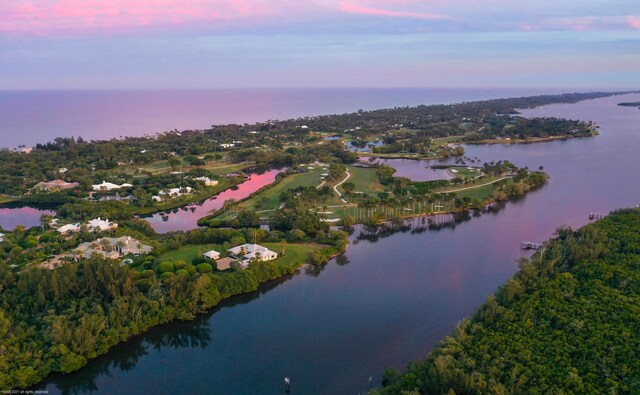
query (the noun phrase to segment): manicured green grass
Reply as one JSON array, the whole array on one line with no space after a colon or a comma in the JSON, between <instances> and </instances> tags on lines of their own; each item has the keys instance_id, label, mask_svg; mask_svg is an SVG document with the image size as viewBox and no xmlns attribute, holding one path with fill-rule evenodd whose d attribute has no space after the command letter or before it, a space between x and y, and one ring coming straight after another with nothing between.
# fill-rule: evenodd
<instances>
[{"instance_id":1,"label":"manicured green grass","mask_svg":"<svg viewBox=\"0 0 640 395\"><path fill-rule=\"evenodd\" d=\"M297 266L304 263L308 263L308 255L311 253L327 246L311 243L288 243L285 250L286 254L282 257L282 248L281 243L258 243L279 254L279 256L276 261L285 264L293 266Z\"/></svg>"},{"instance_id":2,"label":"manicured green grass","mask_svg":"<svg viewBox=\"0 0 640 395\"><path fill-rule=\"evenodd\" d=\"M205 169L211 173L211 175L220 175L237 172L238 172L252 165L248 162L244 162L236 164L232 164L222 161L213 161L198 167L190 166L179 157L174 158L178 159L181 163L175 170L185 172L195 168L201 168ZM163 160L161 161L157 161L138 168L144 171L152 173L164 173L174 171L174 169L169 166L167 160Z\"/></svg>"},{"instance_id":3,"label":"manicured green grass","mask_svg":"<svg viewBox=\"0 0 640 395\"><path fill-rule=\"evenodd\" d=\"M383 192L386 188L385 186L379 183L375 168L366 168L350 166L346 166L351 176L347 182L352 182L355 186L354 192L362 192L366 193L377 192ZM338 189L341 193L345 192L341 185Z\"/></svg>"},{"instance_id":4,"label":"manicured green grass","mask_svg":"<svg viewBox=\"0 0 640 395\"><path fill-rule=\"evenodd\" d=\"M0 204L2 204L12 202L16 200L17 199L12 198L8 195L0 194Z\"/></svg>"},{"instance_id":5,"label":"manicured green grass","mask_svg":"<svg viewBox=\"0 0 640 395\"><path fill-rule=\"evenodd\" d=\"M163 254L158 257L158 259L163 260L179 261L180 260L190 263L196 257L200 256L204 253L211 250L215 250L222 253L224 250L222 246L214 244L207 244L205 245L186 245L181 247L177 250L170 251Z\"/></svg>"},{"instance_id":6,"label":"manicured green grass","mask_svg":"<svg viewBox=\"0 0 640 395\"><path fill-rule=\"evenodd\" d=\"M281 243L275 242L270 242L266 243L257 243L279 254L277 262L293 266L297 266L307 262L310 253L324 248L326 246L312 243L287 243L284 256L282 256L282 247ZM207 251L214 250L224 254L225 250L223 246L214 244L204 244L200 245L186 245L181 247L177 250L166 252L157 258L163 261L169 260L174 261L183 261L190 263L196 257L200 256Z\"/></svg>"},{"instance_id":7,"label":"manicured green grass","mask_svg":"<svg viewBox=\"0 0 640 395\"><path fill-rule=\"evenodd\" d=\"M437 190L436 192L444 193L449 192L453 192L459 197L463 197L467 196L473 199L476 198L480 200L486 199L490 196L496 185L496 183L490 183L503 177L486 177L488 178L478 179L471 183L465 184L453 185L449 187ZM505 179L507 183L513 181L510 179Z\"/></svg>"},{"instance_id":8,"label":"manicured green grass","mask_svg":"<svg viewBox=\"0 0 640 395\"><path fill-rule=\"evenodd\" d=\"M208 171L214 176L218 176L230 173L234 173L242 171L247 168L251 166L251 164L246 162L235 164L227 164L223 162L213 162L201 167Z\"/></svg>"},{"instance_id":9,"label":"manicured green grass","mask_svg":"<svg viewBox=\"0 0 640 395\"><path fill-rule=\"evenodd\" d=\"M448 136L450 137L445 137L433 139L432 142L432 147L436 148L454 142L459 142L462 136Z\"/></svg>"},{"instance_id":10,"label":"manicured green grass","mask_svg":"<svg viewBox=\"0 0 640 395\"><path fill-rule=\"evenodd\" d=\"M475 168L469 169L467 167L461 166L452 166L448 168L450 169L449 170L454 177L470 178L474 178L482 174L480 170Z\"/></svg>"},{"instance_id":11,"label":"manicured green grass","mask_svg":"<svg viewBox=\"0 0 640 395\"><path fill-rule=\"evenodd\" d=\"M328 173L328 170L316 167L315 169L305 173L296 174L288 176L272 187L266 189L255 196L242 203L240 207L248 209L254 209L259 211L266 210L273 210L278 208L282 204L279 200L280 194L286 190L301 187L318 186L321 182L321 174Z\"/></svg>"},{"instance_id":12,"label":"manicured green grass","mask_svg":"<svg viewBox=\"0 0 640 395\"><path fill-rule=\"evenodd\" d=\"M489 198L494 189L495 185L491 184L472 189L461 191L456 193L457 196L461 198L468 197L472 199L485 200Z\"/></svg>"}]
</instances>

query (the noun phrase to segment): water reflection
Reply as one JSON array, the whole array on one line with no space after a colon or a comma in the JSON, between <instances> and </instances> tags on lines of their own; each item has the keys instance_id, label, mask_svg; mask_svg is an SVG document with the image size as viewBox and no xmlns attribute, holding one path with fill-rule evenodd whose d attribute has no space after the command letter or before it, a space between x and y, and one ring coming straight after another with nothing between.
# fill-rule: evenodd
<instances>
[{"instance_id":1,"label":"water reflection","mask_svg":"<svg viewBox=\"0 0 640 395\"><path fill-rule=\"evenodd\" d=\"M6 205L0 208L0 228L7 230L12 230L17 226L23 226L27 228L40 225L40 217L43 215L54 215L57 213L51 209L14 205Z\"/></svg>"},{"instance_id":2,"label":"water reflection","mask_svg":"<svg viewBox=\"0 0 640 395\"><path fill-rule=\"evenodd\" d=\"M90 361L87 365L72 375L54 374L50 375L45 384L37 388L67 395L81 394L99 391L101 378L110 377L130 371L135 368L144 356L161 353L168 349L206 349L215 338L215 328L212 328L210 318L216 313L222 310L250 303L289 280L293 276L286 276L282 278L261 285L257 291L235 296L220 303L217 307L206 313L198 316L193 321L175 322L154 328L144 334L134 337L126 342L115 347L107 354ZM312 266L307 270L313 270Z\"/></svg>"},{"instance_id":3,"label":"water reflection","mask_svg":"<svg viewBox=\"0 0 640 395\"><path fill-rule=\"evenodd\" d=\"M396 171L393 176L402 177L406 177L414 181L450 180L454 177L445 169L439 169L430 167L435 163L444 164L454 164L456 160L452 158L436 161L405 159L384 159L372 157L362 157L359 161L366 164L379 163L393 167Z\"/></svg>"},{"instance_id":4,"label":"water reflection","mask_svg":"<svg viewBox=\"0 0 640 395\"><path fill-rule=\"evenodd\" d=\"M165 233L175 231L185 231L197 228L199 219L208 216L211 212L222 208L225 202L229 200L240 200L245 198L261 188L274 182L277 174L282 170L279 169L273 169L260 172L257 171L249 175L246 181L204 201L162 212L145 218L157 233Z\"/></svg>"},{"instance_id":5,"label":"water reflection","mask_svg":"<svg viewBox=\"0 0 640 395\"><path fill-rule=\"evenodd\" d=\"M374 228L356 227L346 256L348 264L338 264L338 258L321 268L308 268L304 273L251 297L251 303L232 302L203 317L209 321L211 337L207 348L165 347L159 352L148 346L135 367L127 371L112 369L93 380L100 393L212 393L227 394L282 393L282 377L292 377L292 394L356 393L366 391L369 375L377 382L387 367L404 368L409 361L421 358L463 318L469 315L517 270L517 259L521 257L520 242L524 240L542 241L550 237L559 225L579 226L588 222L588 212L607 212L615 208L639 204L640 184L637 171L638 159L640 113L634 109L618 108L617 101L640 101L640 94L623 98L607 98L569 105L548 106L547 110L531 110L537 115L592 120L601 124L601 135L595 138L543 144L478 146L468 147L468 154L484 161L508 159L520 166L535 168L542 164L551 177L547 185L514 202L493 204L481 213L471 213L465 218L434 220L421 217L405 223ZM185 330L190 323L163 326L158 331ZM81 371L64 378L70 381L86 381ZM56 386L52 383L45 387L55 394Z\"/></svg>"}]
</instances>

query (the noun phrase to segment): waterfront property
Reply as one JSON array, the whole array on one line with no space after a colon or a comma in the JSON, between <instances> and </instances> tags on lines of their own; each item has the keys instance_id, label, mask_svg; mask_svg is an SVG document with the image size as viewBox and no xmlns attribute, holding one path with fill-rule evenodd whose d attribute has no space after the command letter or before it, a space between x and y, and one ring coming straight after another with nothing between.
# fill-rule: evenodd
<instances>
[{"instance_id":1,"label":"waterfront property","mask_svg":"<svg viewBox=\"0 0 640 395\"><path fill-rule=\"evenodd\" d=\"M108 219L104 220L103 220L99 217L97 218L92 220L87 223L88 228L92 231L106 231L114 229L118 227L117 223L110 222Z\"/></svg>"},{"instance_id":2,"label":"waterfront property","mask_svg":"<svg viewBox=\"0 0 640 395\"><path fill-rule=\"evenodd\" d=\"M78 222L74 224L69 224L63 225L57 228L57 232L64 234L71 233L75 233L80 231L81 226Z\"/></svg>"},{"instance_id":3,"label":"waterfront property","mask_svg":"<svg viewBox=\"0 0 640 395\"><path fill-rule=\"evenodd\" d=\"M194 190L188 186L184 188L180 187L161 191L156 195L152 196L153 201L161 201L176 198L189 194Z\"/></svg>"},{"instance_id":4,"label":"waterfront property","mask_svg":"<svg viewBox=\"0 0 640 395\"><path fill-rule=\"evenodd\" d=\"M242 259L241 265L244 267L247 267L250 261L254 260L261 261L268 261L276 259L279 255L277 253L272 251L267 248L257 244L251 244L247 243L230 249L228 251L230 255L238 259Z\"/></svg>"},{"instance_id":5,"label":"waterfront property","mask_svg":"<svg viewBox=\"0 0 640 395\"><path fill-rule=\"evenodd\" d=\"M120 185L104 181L100 184L92 185L92 189L95 191L108 191L120 189L133 187L133 185L128 183L125 183Z\"/></svg>"},{"instance_id":6,"label":"waterfront property","mask_svg":"<svg viewBox=\"0 0 640 395\"><path fill-rule=\"evenodd\" d=\"M119 225L117 223L111 222L107 219L104 220L99 217L98 218L91 220L86 223L87 229L92 232L105 231L116 229ZM57 232L63 234L80 232L82 225L78 223L74 224L69 224L63 225L57 228Z\"/></svg>"},{"instance_id":7,"label":"waterfront property","mask_svg":"<svg viewBox=\"0 0 640 395\"><path fill-rule=\"evenodd\" d=\"M235 260L231 258L227 257L216 260L216 269L220 271L225 271L231 268L231 263L235 262Z\"/></svg>"},{"instance_id":8,"label":"waterfront property","mask_svg":"<svg viewBox=\"0 0 640 395\"><path fill-rule=\"evenodd\" d=\"M150 253L153 249L151 246L142 244L140 241L129 236L124 236L117 238L102 238L98 239L93 242L84 242L74 249L74 259L89 258L94 255L100 255L106 258L115 259L128 255L142 255Z\"/></svg>"},{"instance_id":9,"label":"waterfront property","mask_svg":"<svg viewBox=\"0 0 640 395\"><path fill-rule=\"evenodd\" d=\"M213 180L208 177L203 177L205 176L201 177L194 178L194 180L198 181L202 181L205 185L206 186L215 186L219 184L219 181L217 180Z\"/></svg>"},{"instance_id":10,"label":"waterfront property","mask_svg":"<svg viewBox=\"0 0 640 395\"><path fill-rule=\"evenodd\" d=\"M54 192L74 188L79 186L79 183L75 182L69 183L62 180L55 180L47 182L41 182L35 185L31 190L37 191Z\"/></svg>"},{"instance_id":11,"label":"waterfront property","mask_svg":"<svg viewBox=\"0 0 640 395\"><path fill-rule=\"evenodd\" d=\"M221 255L220 253L214 250L210 250L210 251L204 253L203 256L204 257L212 260L216 260L220 259Z\"/></svg>"}]
</instances>

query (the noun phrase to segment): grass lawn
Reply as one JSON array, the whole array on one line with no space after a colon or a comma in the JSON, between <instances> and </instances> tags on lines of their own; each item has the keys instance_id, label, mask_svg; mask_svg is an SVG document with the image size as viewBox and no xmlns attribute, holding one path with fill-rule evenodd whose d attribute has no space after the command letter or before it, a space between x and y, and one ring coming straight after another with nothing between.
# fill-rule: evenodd
<instances>
[{"instance_id":1,"label":"grass lawn","mask_svg":"<svg viewBox=\"0 0 640 395\"><path fill-rule=\"evenodd\" d=\"M459 142L460 140L463 136L448 136L450 137L445 137L433 139L432 142L432 147L435 148L454 142Z\"/></svg>"},{"instance_id":2,"label":"grass lawn","mask_svg":"<svg viewBox=\"0 0 640 395\"><path fill-rule=\"evenodd\" d=\"M386 188L385 186L379 183L375 168L366 168L350 166L346 166L351 176L347 181L352 183L356 186L354 192L362 192L366 193L377 192L383 192ZM341 193L345 193L341 185L338 189Z\"/></svg>"},{"instance_id":3,"label":"grass lawn","mask_svg":"<svg viewBox=\"0 0 640 395\"><path fill-rule=\"evenodd\" d=\"M481 186L477 188L461 191L456 193L458 197L462 198L467 197L472 199L485 200L490 196L494 189L494 184L489 185Z\"/></svg>"},{"instance_id":4,"label":"grass lawn","mask_svg":"<svg viewBox=\"0 0 640 395\"><path fill-rule=\"evenodd\" d=\"M327 246L311 243L287 243L285 256L281 256L282 248L280 243L258 243L279 254L279 256L276 261L285 264L293 266L297 266L304 263L308 263L308 257L311 252L319 250Z\"/></svg>"},{"instance_id":5,"label":"grass lawn","mask_svg":"<svg viewBox=\"0 0 640 395\"><path fill-rule=\"evenodd\" d=\"M306 173L295 174L288 176L273 186L264 190L264 191L242 203L240 207L248 209L254 209L259 211L266 210L273 210L278 208L281 204L279 200L280 194L286 190L301 187L318 186L321 182L321 174L328 173L328 171L318 167Z\"/></svg>"},{"instance_id":6,"label":"grass lawn","mask_svg":"<svg viewBox=\"0 0 640 395\"><path fill-rule=\"evenodd\" d=\"M327 246L311 243L288 243L286 247L286 252L285 256L281 256L282 248L280 242L270 243L258 243L279 254L279 256L276 261L277 262L293 266L297 266L307 262L309 253L322 249ZM181 260L190 263L195 257L200 256L207 251L214 250L223 253L224 249L221 245L211 244L205 244L201 245L187 245L183 246L177 250L166 252L157 258L164 261L167 260L176 261Z\"/></svg>"},{"instance_id":7,"label":"grass lawn","mask_svg":"<svg viewBox=\"0 0 640 395\"><path fill-rule=\"evenodd\" d=\"M451 166L448 168L452 175L455 175L456 177L469 178L474 178L482 174L481 170L475 168L471 169L466 168L468 167L462 166Z\"/></svg>"},{"instance_id":8,"label":"grass lawn","mask_svg":"<svg viewBox=\"0 0 640 395\"><path fill-rule=\"evenodd\" d=\"M12 202L16 200L17 199L12 198L8 195L2 194L0 194L0 204L2 204Z\"/></svg>"},{"instance_id":9,"label":"grass lawn","mask_svg":"<svg viewBox=\"0 0 640 395\"><path fill-rule=\"evenodd\" d=\"M219 175L241 171L252 164L245 162L236 164L232 164L222 161L212 161L203 166L190 166L179 157L174 157L182 162L175 170L185 172L198 167L205 169L213 175ZM163 173L173 171L173 170L168 164L168 160L163 160L150 163L139 168L144 171L152 173Z\"/></svg>"},{"instance_id":10,"label":"grass lawn","mask_svg":"<svg viewBox=\"0 0 640 395\"><path fill-rule=\"evenodd\" d=\"M459 197L463 197L467 196L471 198L476 198L482 200L488 198L493 190L496 184L490 183L503 177L488 177L483 179L479 179L471 183L467 184L453 185L449 187L437 190L436 192L444 193L449 192L454 192ZM512 182L512 179L507 179L506 182ZM463 188L464 190L456 191Z\"/></svg>"},{"instance_id":11,"label":"grass lawn","mask_svg":"<svg viewBox=\"0 0 640 395\"><path fill-rule=\"evenodd\" d=\"M163 260L169 260L176 261L181 260L190 263L195 257L200 256L204 253L211 250L215 250L219 252L223 252L223 247L219 245L213 244L207 244L203 245L186 245L181 247L177 250L169 251L159 256L158 259Z\"/></svg>"}]
</instances>

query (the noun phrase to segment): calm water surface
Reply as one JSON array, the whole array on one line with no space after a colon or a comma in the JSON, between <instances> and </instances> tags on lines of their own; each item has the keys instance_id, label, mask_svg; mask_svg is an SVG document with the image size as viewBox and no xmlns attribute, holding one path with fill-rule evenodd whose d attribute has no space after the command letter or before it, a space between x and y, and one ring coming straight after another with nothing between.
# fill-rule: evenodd
<instances>
[{"instance_id":1,"label":"calm water surface","mask_svg":"<svg viewBox=\"0 0 640 395\"><path fill-rule=\"evenodd\" d=\"M53 377L41 387L50 393L90 391L103 394L136 394L140 393L275 394L284 392L283 377L292 377L294 394L354 394L366 390L369 375L378 383L386 367L404 368L407 362L422 357L464 317L468 316L517 270L515 260L522 255L518 244L523 240L542 241L550 237L559 225L579 226L586 223L589 211L603 212L640 203L640 161L637 152L640 147L640 110L615 106L619 101L639 101L640 95L629 95L525 111L530 116L561 116L595 121L601 125L601 135L595 138L540 144L509 146L500 145L467 147L467 155L484 161L506 159L534 169L542 164L551 177L548 185L505 207L500 211L435 231L425 231L421 219L410 222L413 229L373 236L365 230L356 233L346 255L332 261L325 267L268 285L261 292L232 299L214 311L191 322L171 324L158 328L123 345L74 374Z\"/></svg>"},{"instance_id":2,"label":"calm water surface","mask_svg":"<svg viewBox=\"0 0 640 395\"><path fill-rule=\"evenodd\" d=\"M85 140L108 139L124 136L141 136L176 129L204 129L213 124L238 123L250 123L272 119L286 119L314 115L352 112L362 109L366 110L424 104L444 104L465 101L556 93L562 91L551 89L509 89L451 88L405 89L237 89L215 90L122 90L98 91L0 91L0 147L32 146L38 143L45 143L61 136L82 136Z\"/></svg>"},{"instance_id":3,"label":"calm water surface","mask_svg":"<svg viewBox=\"0 0 640 395\"><path fill-rule=\"evenodd\" d=\"M453 160L430 161L422 160L400 159L378 159L373 161L383 163L396 169L394 176L401 177L406 177L412 180L417 181L449 180L453 178L449 172L445 169L434 169L430 167L437 163L453 163ZM370 158L361 158L361 161L367 163L371 163Z\"/></svg>"},{"instance_id":4,"label":"calm water surface","mask_svg":"<svg viewBox=\"0 0 640 395\"><path fill-rule=\"evenodd\" d=\"M237 185L237 188L227 190L205 201L171 210L166 212L158 213L144 219L149 221L156 232L161 233L183 230L185 231L197 228L197 221L201 218L208 216L211 212L222 208L225 201L232 199L236 201L247 197L256 191L263 187L273 183L277 174L282 170L273 169L259 173L251 173L248 179L242 183Z\"/></svg>"},{"instance_id":5,"label":"calm water surface","mask_svg":"<svg viewBox=\"0 0 640 395\"><path fill-rule=\"evenodd\" d=\"M16 226L20 225L28 228L40 225L40 217L45 214L50 215L56 215L55 211L30 207L13 207L10 206L6 207L0 207L0 228L7 230L13 230Z\"/></svg>"}]
</instances>

